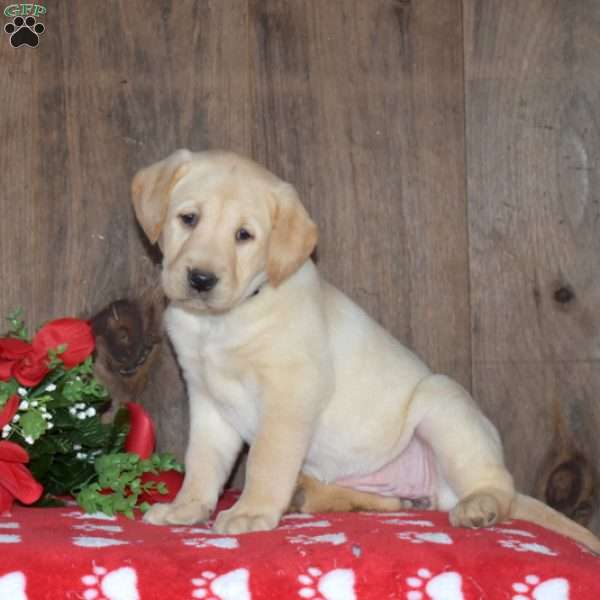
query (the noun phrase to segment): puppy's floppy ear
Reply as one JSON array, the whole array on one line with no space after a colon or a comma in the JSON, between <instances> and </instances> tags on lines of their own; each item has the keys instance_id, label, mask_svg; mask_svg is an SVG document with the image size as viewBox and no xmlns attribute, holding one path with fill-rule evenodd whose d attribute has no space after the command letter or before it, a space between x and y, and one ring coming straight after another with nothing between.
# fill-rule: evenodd
<instances>
[{"instance_id":1,"label":"puppy's floppy ear","mask_svg":"<svg viewBox=\"0 0 600 600\"><path fill-rule=\"evenodd\" d=\"M192 156L189 150L181 149L176 151L167 158L137 172L132 181L132 198L136 217L149 240L153 245L158 239L167 214L170 192L175 183L187 172Z\"/></svg>"},{"instance_id":2,"label":"puppy's floppy ear","mask_svg":"<svg viewBox=\"0 0 600 600\"><path fill-rule=\"evenodd\" d=\"M274 198L272 212L272 229L269 242L267 265L267 273L270 283L276 287L295 272L309 257L317 244L318 236L318 229L301 203L296 191L291 184L281 182L274 191Z\"/></svg>"}]
</instances>

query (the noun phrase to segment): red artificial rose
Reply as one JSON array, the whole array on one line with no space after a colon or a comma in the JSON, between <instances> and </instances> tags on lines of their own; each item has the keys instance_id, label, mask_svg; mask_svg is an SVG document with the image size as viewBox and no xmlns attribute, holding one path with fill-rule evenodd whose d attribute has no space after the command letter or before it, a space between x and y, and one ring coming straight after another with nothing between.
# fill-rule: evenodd
<instances>
[{"instance_id":1,"label":"red artificial rose","mask_svg":"<svg viewBox=\"0 0 600 600\"><path fill-rule=\"evenodd\" d=\"M33 340L32 345L35 349L46 353L50 350L55 350L61 346L66 346L66 350L58 355L67 368L72 368L80 364L93 352L95 345L94 338L90 324L86 321L73 318L63 318L49 322L38 331Z\"/></svg>"},{"instance_id":2,"label":"red artificial rose","mask_svg":"<svg viewBox=\"0 0 600 600\"><path fill-rule=\"evenodd\" d=\"M21 385L31 387L36 385L44 378L48 371L46 363L46 354L42 355L30 344L22 340L14 338L0 338L0 379L7 380L11 377L15 377Z\"/></svg>"},{"instance_id":3,"label":"red artificial rose","mask_svg":"<svg viewBox=\"0 0 600 600\"><path fill-rule=\"evenodd\" d=\"M43 488L33 477L24 464L30 460L26 451L20 446L12 442L2 441L0 445L0 515L9 512L15 499L25 504L30 504L38 500L43 492Z\"/></svg>"},{"instance_id":4,"label":"red artificial rose","mask_svg":"<svg viewBox=\"0 0 600 600\"><path fill-rule=\"evenodd\" d=\"M16 362L13 367L13 375L22 386L29 387L35 387L42 381L49 371L48 366L47 353L37 352L34 348L33 350L22 359Z\"/></svg>"},{"instance_id":5,"label":"red artificial rose","mask_svg":"<svg viewBox=\"0 0 600 600\"><path fill-rule=\"evenodd\" d=\"M7 380L11 377L15 377L21 385L28 387L34 387L42 381L49 371L48 366L48 351L53 350L57 351L63 346L65 351L57 354L67 368L71 368L81 363L93 352L95 345L91 327L88 322L79 319L69 318L64 318L52 321L43 326L36 334L31 344L15 338L0 338L0 380Z\"/></svg>"},{"instance_id":6,"label":"red artificial rose","mask_svg":"<svg viewBox=\"0 0 600 600\"><path fill-rule=\"evenodd\" d=\"M139 403L129 402L126 405L129 412L130 420L130 429L126 439L124 447L126 452L137 454L142 459L146 459L151 456L155 446L155 435L153 423L149 415Z\"/></svg>"},{"instance_id":7,"label":"red artificial rose","mask_svg":"<svg viewBox=\"0 0 600 600\"><path fill-rule=\"evenodd\" d=\"M6 381L12 377L12 370L14 363L14 361L4 359L0 358L0 381Z\"/></svg>"},{"instance_id":8,"label":"red artificial rose","mask_svg":"<svg viewBox=\"0 0 600 600\"><path fill-rule=\"evenodd\" d=\"M0 358L7 360L19 360L28 354L31 351L32 345L20 339L14 338L0 338Z\"/></svg>"},{"instance_id":9,"label":"red artificial rose","mask_svg":"<svg viewBox=\"0 0 600 600\"><path fill-rule=\"evenodd\" d=\"M19 339L11 338L0 338L0 380L5 381L13 377L13 369L15 364L26 356L32 349L30 344Z\"/></svg>"},{"instance_id":10,"label":"red artificial rose","mask_svg":"<svg viewBox=\"0 0 600 600\"><path fill-rule=\"evenodd\" d=\"M6 425L12 422L12 420L16 413L20 404L20 398L16 395L12 395L8 400L4 406L0 411L0 430Z\"/></svg>"}]
</instances>

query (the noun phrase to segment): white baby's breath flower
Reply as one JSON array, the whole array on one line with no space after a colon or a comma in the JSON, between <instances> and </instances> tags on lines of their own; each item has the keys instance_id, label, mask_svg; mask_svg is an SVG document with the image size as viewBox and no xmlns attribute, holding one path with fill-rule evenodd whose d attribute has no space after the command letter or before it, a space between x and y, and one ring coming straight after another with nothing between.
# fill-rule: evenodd
<instances>
[{"instance_id":1,"label":"white baby's breath flower","mask_svg":"<svg viewBox=\"0 0 600 600\"><path fill-rule=\"evenodd\" d=\"M71 415L75 415L77 411L75 407L71 407L69 408L69 412Z\"/></svg>"},{"instance_id":2,"label":"white baby's breath flower","mask_svg":"<svg viewBox=\"0 0 600 600\"><path fill-rule=\"evenodd\" d=\"M50 420L47 424L47 429L51 429L55 426L54 425Z\"/></svg>"},{"instance_id":3,"label":"white baby's breath flower","mask_svg":"<svg viewBox=\"0 0 600 600\"><path fill-rule=\"evenodd\" d=\"M12 420L13 423L16 423L20 421L20 417L18 414L14 416Z\"/></svg>"},{"instance_id":4,"label":"white baby's breath flower","mask_svg":"<svg viewBox=\"0 0 600 600\"><path fill-rule=\"evenodd\" d=\"M50 384L46 386L45 391L50 392L56 391L57 387L54 383L50 383Z\"/></svg>"},{"instance_id":5,"label":"white baby's breath flower","mask_svg":"<svg viewBox=\"0 0 600 600\"><path fill-rule=\"evenodd\" d=\"M88 456L85 453L79 452L76 454L76 458L81 460L82 459L86 458Z\"/></svg>"},{"instance_id":6,"label":"white baby's breath flower","mask_svg":"<svg viewBox=\"0 0 600 600\"><path fill-rule=\"evenodd\" d=\"M86 418L86 414L85 412L81 412L77 414L77 418L81 420L87 419Z\"/></svg>"},{"instance_id":7,"label":"white baby's breath flower","mask_svg":"<svg viewBox=\"0 0 600 600\"><path fill-rule=\"evenodd\" d=\"M80 449L81 451L82 446L79 444L74 444L73 446L73 450L79 451Z\"/></svg>"},{"instance_id":8,"label":"white baby's breath flower","mask_svg":"<svg viewBox=\"0 0 600 600\"><path fill-rule=\"evenodd\" d=\"M3 426L2 431L7 431L9 432L12 428L10 424L7 424Z\"/></svg>"},{"instance_id":9,"label":"white baby's breath flower","mask_svg":"<svg viewBox=\"0 0 600 600\"><path fill-rule=\"evenodd\" d=\"M52 416L47 412L42 412L42 417L46 420L50 421L52 418Z\"/></svg>"},{"instance_id":10,"label":"white baby's breath flower","mask_svg":"<svg viewBox=\"0 0 600 600\"><path fill-rule=\"evenodd\" d=\"M31 445L34 443L32 436L26 436L25 439L26 442Z\"/></svg>"},{"instance_id":11,"label":"white baby's breath flower","mask_svg":"<svg viewBox=\"0 0 600 600\"><path fill-rule=\"evenodd\" d=\"M31 402L31 406L35 408L38 407L39 403L35 400Z\"/></svg>"},{"instance_id":12,"label":"white baby's breath flower","mask_svg":"<svg viewBox=\"0 0 600 600\"><path fill-rule=\"evenodd\" d=\"M85 414L89 417L92 417L96 415L96 410L94 407L90 407L86 410Z\"/></svg>"},{"instance_id":13,"label":"white baby's breath flower","mask_svg":"<svg viewBox=\"0 0 600 600\"><path fill-rule=\"evenodd\" d=\"M27 395L27 391L25 388L21 387L20 386L17 390L17 393L22 397L26 396Z\"/></svg>"},{"instance_id":14,"label":"white baby's breath flower","mask_svg":"<svg viewBox=\"0 0 600 600\"><path fill-rule=\"evenodd\" d=\"M86 409L86 407L85 403L76 403L75 406L75 408L81 410Z\"/></svg>"},{"instance_id":15,"label":"white baby's breath flower","mask_svg":"<svg viewBox=\"0 0 600 600\"><path fill-rule=\"evenodd\" d=\"M29 402L25 400L22 400L19 405L19 410L27 410L29 407Z\"/></svg>"},{"instance_id":16,"label":"white baby's breath flower","mask_svg":"<svg viewBox=\"0 0 600 600\"><path fill-rule=\"evenodd\" d=\"M6 438L10 435L10 433L9 431L5 431L3 430L1 434L1 437L5 439Z\"/></svg>"}]
</instances>

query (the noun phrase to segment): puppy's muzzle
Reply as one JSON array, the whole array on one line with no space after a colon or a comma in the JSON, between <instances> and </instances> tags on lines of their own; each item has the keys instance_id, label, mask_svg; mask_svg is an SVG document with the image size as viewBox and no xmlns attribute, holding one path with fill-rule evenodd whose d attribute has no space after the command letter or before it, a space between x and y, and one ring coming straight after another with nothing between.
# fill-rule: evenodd
<instances>
[{"instance_id":1,"label":"puppy's muzzle","mask_svg":"<svg viewBox=\"0 0 600 600\"><path fill-rule=\"evenodd\" d=\"M199 292L209 292L217 285L219 278L213 273L196 269L188 269L188 283L193 289Z\"/></svg>"}]
</instances>

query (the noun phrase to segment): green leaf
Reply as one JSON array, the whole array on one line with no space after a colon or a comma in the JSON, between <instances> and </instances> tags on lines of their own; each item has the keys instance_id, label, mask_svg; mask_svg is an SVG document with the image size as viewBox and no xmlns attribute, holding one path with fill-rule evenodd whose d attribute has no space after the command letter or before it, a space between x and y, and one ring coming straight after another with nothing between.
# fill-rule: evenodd
<instances>
[{"instance_id":1,"label":"green leaf","mask_svg":"<svg viewBox=\"0 0 600 600\"><path fill-rule=\"evenodd\" d=\"M75 419L77 421L76 430L76 435L77 443L90 449L103 448L106 444L112 429L110 425L102 423L98 416L90 417L83 420Z\"/></svg>"},{"instance_id":2,"label":"green leaf","mask_svg":"<svg viewBox=\"0 0 600 600\"><path fill-rule=\"evenodd\" d=\"M54 370L59 367L63 365L63 362L59 355L63 353L67 350L67 344L60 344L57 348L48 350L48 365L50 370Z\"/></svg>"},{"instance_id":3,"label":"green leaf","mask_svg":"<svg viewBox=\"0 0 600 600\"><path fill-rule=\"evenodd\" d=\"M16 393L19 386L18 382L13 378L12 378L5 382L0 380L0 409L5 405L8 399Z\"/></svg>"},{"instance_id":4,"label":"green leaf","mask_svg":"<svg viewBox=\"0 0 600 600\"><path fill-rule=\"evenodd\" d=\"M46 431L47 423L39 411L30 409L26 413L22 415L19 424L23 432L23 437L30 437L35 441Z\"/></svg>"},{"instance_id":5,"label":"green leaf","mask_svg":"<svg viewBox=\"0 0 600 600\"><path fill-rule=\"evenodd\" d=\"M88 461L82 460L76 458L76 452L68 455L55 454L52 463L43 480L40 481L47 492L57 495L62 495L69 494L80 489L84 486L95 480L95 474L94 465Z\"/></svg>"},{"instance_id":6,"label":"green leaf","mask_svg":"<svg viewBox=\"0 0 600 600\"><path fill-rule=\"evenodd\" d=\"M113 421L112 428L105 447L104 451L108 454L119 452L123 450L126 438L130 430L130 412L125 408L120 408L117 412Z\"/></svg>"},{"instance_id":7,"label":"green leaf","mask_svg":"<svg viewBox=\"0 0 600 600\"><path fill-rule=\"evenodd\" d=\"M30 462L28 466L29 469L34 478L38 481L42 481L46 475L49 470L53 460L52 454L49 453L41 455L38 459L31 459L30 457Z\"/></svg>"},{"instance_id":8,"label":"green leaf","mask_svg":"<svg viewBox=\"0 0 600 600\"><path fill-rule=\"evenodd\" d=\"M9 325L8 335L25 341L29 341L29 335L24 322L22 318L23 312L20 307L9 313L7 320Z\"/></svg>"},{"instance_id":9,"label":"green leaf","mask_svg":"<svg viewBox=\"0 0 600 600\"><path fill-rule=\"evenodd\" d=\"M121 513L131 518L141 493L156 490L161 494L169 493L167 487L163 482L150 482L142 483L141 475L146 472L158 472L158 467L162 465L179 470L183 468L172 455L153 455L149 459L141 460L138 455L131 453L115 453L102 455L95 461L95 467L98 478L96 482L84 487L76 498L78 502L87 512L100 511L109 514ZM144 511L149 507L148 503L143 503Z\"/></svg>"}]
</instances>

